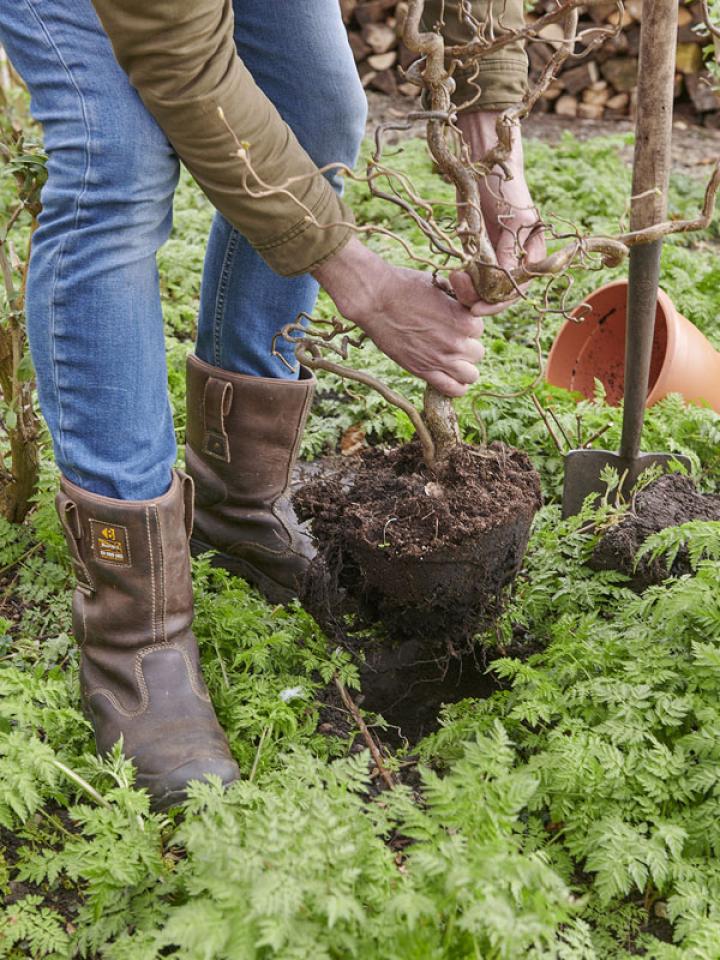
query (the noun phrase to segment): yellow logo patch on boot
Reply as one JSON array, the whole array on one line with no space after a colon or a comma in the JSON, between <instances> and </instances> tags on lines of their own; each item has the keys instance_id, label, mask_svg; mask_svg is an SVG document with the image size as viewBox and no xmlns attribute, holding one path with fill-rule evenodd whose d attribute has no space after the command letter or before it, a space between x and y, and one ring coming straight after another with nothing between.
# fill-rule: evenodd
<instances>
[{"instance_id":1,"label":"yellow logo patch on boot","mask_svg":"<svg viewBox=\"0 0 720 960\"><path fill-rule=\"evenodd\" d=\"M93 549L96 559L111 564L127 566L131 565L127 528L123 526L107 524L96 520L90 520Z\"/></svg>"}]
</instances>

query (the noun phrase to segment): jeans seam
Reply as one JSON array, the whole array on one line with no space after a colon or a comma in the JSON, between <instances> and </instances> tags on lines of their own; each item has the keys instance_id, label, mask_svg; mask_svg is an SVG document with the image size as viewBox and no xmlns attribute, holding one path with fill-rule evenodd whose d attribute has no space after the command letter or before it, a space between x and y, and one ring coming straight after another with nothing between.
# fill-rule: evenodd
<instances>
[{"instance_id":1,"label":"jeans seam","mask_svg":"<svg viewBox=\"0 0 720 960\"><path fill-rule=\"evenodd\" d=\"M37 14L29 0L25 0L25 4L61 65L71 86L75 91L78 99L85 135L83 147L85 158L81 187L75 200L75 212L72 223L72 231L77 230L83 200L87 189L90 164L90 129L86 109L86 105L81 92L59 48L45 27L44 23ZM50 294L50 334L52 345L52 374L58 413L58 435L57 442L63 462L67 459L64 448L63 409L58 377L58 360L56 352L56 293L59 283L59 278L64 261L67 245L72 232L68 231L60 244L54 269Z\"/></svg>"},{"instance_id":2,"label":"jeans seam","mask_svg":"<svg viewBox=\"0 0 720 960\"><path fill-rule=\"evenodd\" d=\"M223 257L223 263L216 294L215 309L213 317L213 361L216 366L222 366L222 332L225 315L226 298L234 257L241 235L234 227L230 232Z\"/></svg>"}]
</instances>

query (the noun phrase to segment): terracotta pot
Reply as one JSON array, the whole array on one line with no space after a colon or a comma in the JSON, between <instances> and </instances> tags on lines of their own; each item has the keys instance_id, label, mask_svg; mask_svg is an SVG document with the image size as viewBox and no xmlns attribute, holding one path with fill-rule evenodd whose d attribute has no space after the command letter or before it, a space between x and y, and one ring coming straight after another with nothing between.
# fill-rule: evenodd
<instances>
[{"instance_id":1,"label":"terracotta pot","mask_svg":"<svg viewBox=\"0 0 720 960\"><path fill-rule=\"evenodd\" d=\"M580 323L570 320L561 329L549 355L546 373L547 382L592 398L595 392L594 379L600 380L605 387L608 403L618 406L624 395L624 358L626 329L627 281L618 281L598 289L573 313L573 317L586 318ZM709 406L720 414L720 354L694 325L679 313L668 296L660 290L658 301L655 336L652 355L647 405L652 405L671 393L681 394L688 402Z\"/></svg>"}]
</instances>

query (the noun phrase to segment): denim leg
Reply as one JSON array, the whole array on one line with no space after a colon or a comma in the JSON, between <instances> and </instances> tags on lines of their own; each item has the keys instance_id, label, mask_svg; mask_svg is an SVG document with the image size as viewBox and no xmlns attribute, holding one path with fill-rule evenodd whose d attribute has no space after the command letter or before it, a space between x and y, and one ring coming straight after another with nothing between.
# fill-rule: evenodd
<instances>
[{"instance_id":1,"label":"denim leg","mask_svg":"<svg viewBox=\"0 0 720 960\"><path fill-rule=\"evenodd\" d=\"M175 440L167 389L165 348L155 253L169 233L179 164L168 142L121 71L89 0L13 0L0 6L0 40L30 90L32 112L43 127L49 177L42 195L43 209L34 241L27 290L28 332L42 410L52 435L57 463L64 475L88 491L121 499L153 499L167 490L175 457Z\"/></svg>"},{"instance_id":2,"label":"denim leg","mask_svg":"<svg viewBox=\"0 0 720 960\"><path fill-rule=\"evenodd\" d=\"M257 82L271 100L318 167L334 161L354 166L365 127L367 102L357 74L337 0L234 0L237 49ZM272 339L282 326L314 308L319 287L312 277L284 278L274 273L241 235L220 215L215 216L208 245L202 284L198 330L197 353L206 362L242 374L281 378L295 377L280 360L271 356ZM342 190L342 178L331 174L327 177L338 192Z\"/></svg>"}]
</instances>

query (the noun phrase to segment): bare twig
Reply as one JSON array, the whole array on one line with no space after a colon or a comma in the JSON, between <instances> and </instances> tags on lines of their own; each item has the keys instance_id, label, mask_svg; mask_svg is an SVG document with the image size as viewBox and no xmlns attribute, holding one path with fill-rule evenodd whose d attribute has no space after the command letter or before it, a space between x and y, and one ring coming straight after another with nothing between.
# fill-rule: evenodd
<instances>
[{"instance_id":1,"label":"bare twig","mask_svg":"<svg viewBox=\"0 0 720 960\"><path fill-rule=\"evenodd\" d=\"M372 388L390 403L406 413L414 427L422 447L425 460L432 469L437 461L434 439L420 413L411 402L369 373L338 364L322 356L322 347L329 348L340 355L342 359L347 359L347 346L356 344L346 338L341 346L333 345L330 338L309 335L300 321L286 325L274 339L273 346L273 354L286 362L275 346L279 338L295 345L295 355L299 364L314 370L318 369L333 373L342 378L354 380ZM335 333L346 329L337 321L333 321ZM314 319L302 314L302 318L312 321Z\"/></svg>"},{"instance_id":2,"label":"bare twig","mask_svg":"<svg viewBox=\"0 0 720 960\"><path fill-rule=\"evenodd\" d=\"M545 425L548 433L559 452L563 455L566 453L566 448L563 447L553 429L545 410L541 404L535 393L531 393L531 398L534 405Z\"/></svg>"},{"instance_id":3,"label":"bare twig","mask_svg":"<svg viewBox=\"0 0 720 960\"><path fill-rule=\"evenodd\" d=\"M482 16L475 16L468 0L459 0L460 20L469 28L470 40L447 46L442 33L443 15L431 31L423 29L424 0L408 0L402 42L419 57L406 72L407 78L423 89L426 109L410 111L405 119L378 126L375 136L375 150L362 177L340 164L328 164L314 176L334 170L368 185L371 194L398 207L420 229L428 244L430 257L417 253L404 238L381 224L321 223L292 191L305 177L291 178L282 184L267 184L252 164L252 147L234 136L236 155L243 165L243 185L251 196L260 198L282 193L297 203L306 221L323 230L342 225L363 235L377 234L396 240L412 260L434 270L466 270L480 299L492 304L520 300L533 304L536 320L534 341L539 370L532 383L508 395L480 392L475 396L506 399L532 394L543 373L542 324L549 315L571 318L570 296L573 286L572 270L618 267L636 244L652 243L661 237L708 228L713 216L720 183L720 164L709 181L701 214L693 220L660 223L648 229L625 232L617 236L583 236L573 224L562 234L559 228L565 221L529 223L526 215L516 227L518 209L505 200L503 186L512 176L512 156L519 125L533 108L566 61L579 59L621 29L623 3L619 0L615 4L619 16L612 27L579 28L580 9L604 4L607 0L554 0L553 9L532 23L511 27L490 2ZM476 89L482 59L517 41L550 43L554 50L549 62L519 105L498 115L495 144L478 160L473 160L458 123L458 107L453 101L458 70ZM288 324L280 334L293 344L298 362L369 386L407 414L417 432L427 463L437 474L461 439L452 402L427 386L422 415L412 404L369 373L348 368L325 355L329 351L345 362L349 343L347 329L337 324L330 335L305 334L301 324ZM448 200L421 196L407 175L393 169L384 156L386 131L407 129L415 122L425 123L428 149L440 172L455 187L457 220L448 215ZM499 264L480 200L488 194L508 209L497 216L499 228L508 232L518 259L513 270ZM539 261L529 261L526 252L529 239L541 231L561 245ZM563 424L553 426L546 410L538 410L559 449ZM562 36L548 40L542 32L553 23L562 25ZM531 300L528 289L535 280L545 281L541 294ZM715 37L707 0L702 1L708 25ZM343 337L340 347L333 343L333 337ZM443 257L441 265L431 258Z\"/></svg>"},{"instance_id":4,"label":"bare twig","mask_svg":"<svg viewBox=\"0 0 720 960\"><path fill-rule=\"evenodd\" d=\"M26 349L24 322L25 294L32 241L40 208L39 192L43 179L40 165L27 167L21 162L13 170L17 186L18 201L0 231L0 279L7 308L0 323L0 397L7 409L3 425L8 441L9 457L0 455L0 513L12 522L21 522L28 512L37 481L39 466L38 448L39 422L34 410L32 386L21 374L21 365ZM24 159L25 147L22 129L14 124L6 93L0 89L0 100L5 103L6 113L0 116L0 162L7 163ZM19 260L12 247L11 234L23 214L29 214L30 223L24 260Z\"/></svg>"},{"instance_id":5,"label":"bare twig","mask_svg":"<svg viewBox=\"0 0 720 960\"><path fill-rule=\"evenodd\" d=\"M701 6L703 17L703 21L704 25L713 37L720 40L720 27L716 26L712 20L708 0L701 0Z\"/></svg>"},{"instance_id":6,"label":"bare twig","mask_svg":"<svg viewBox=\"0 0 720 960\"><path fill-rule=\"evenodd\" d=\"M363 718L357 706L339 677L335 675L334 682L344 705L351 714L369 750L378 771L388 788L393 789L396 785L395 779L386 767L379 747Z\"/></svg>"}]
</instances>

